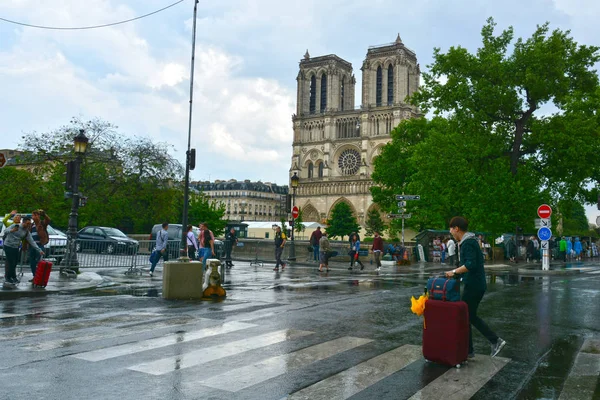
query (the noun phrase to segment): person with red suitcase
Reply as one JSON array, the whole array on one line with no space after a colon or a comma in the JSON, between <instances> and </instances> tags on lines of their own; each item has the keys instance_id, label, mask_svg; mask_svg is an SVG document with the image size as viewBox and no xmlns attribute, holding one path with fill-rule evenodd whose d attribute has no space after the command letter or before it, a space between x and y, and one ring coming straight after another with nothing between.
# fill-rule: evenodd
<instances>
[{"instance_id":1,"label":"person with red suitcase","mask_svg":"<svg viewBox=\"0 0 600 400\"><path fill-rule=\"evenodd\" d=\"M462 300L468 305L469 331L469 341L468 346L469 358L474 357L474 351L472 339L472 329L471 325L478 329L488 340L491 344L491 356L494 357L501 351L506 344L506 341L502 339L493 331L489 327L477 314L477 310L487 288L484 267L484 261L483 254L474 234L468 231L468 221L463 217L456 216L451 219L449 226L451 235L458 241L460 267L453 270L445 272L446 277L452 277L458 274L463 274L463 280L464 286L462 296Z\"/></svg>"}]
</instances>

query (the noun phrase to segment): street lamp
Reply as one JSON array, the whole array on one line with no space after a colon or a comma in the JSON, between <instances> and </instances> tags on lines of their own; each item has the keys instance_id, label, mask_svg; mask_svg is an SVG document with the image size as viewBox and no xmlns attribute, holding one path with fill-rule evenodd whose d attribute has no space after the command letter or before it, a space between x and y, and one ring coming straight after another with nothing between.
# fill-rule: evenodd
<instances>
[{"instance_id":1,"label":"street lamp","mask_svg":"<svg viewBox=\"0 0 600 400\"><path fill-rule=\"evenodd\" d=\"M292 217L291 226L292 227L291 238L290 249L288 258L292 261L296 261L295 248L294 236L295 224L295 218ZM291 178L292 198L292 209L294 208L295 204L296 189L298 187L300 179L295 171L294 174Z\"/></svg>"},{"instance_id":2,"label":"street lamp","mask_svg":"<svg viewBox=\"0 0 600 400\"><path fill-rule=\"evenodd\" d=\"M74 139L74 150L76 157L75 161L72 165L71 177L72 181L70 183L72 190L72 201L71 212L69 216L67 236L67 250L64 258L61 264L75 272L71 267L78 267L79 263L77 257L76 244L78 232L78 209L80 205L80 199L81 195L79 191L80 176L82 159L86 151L89 140L85 134L85 132L82 128Z\"/></svg>"}]
</instances>

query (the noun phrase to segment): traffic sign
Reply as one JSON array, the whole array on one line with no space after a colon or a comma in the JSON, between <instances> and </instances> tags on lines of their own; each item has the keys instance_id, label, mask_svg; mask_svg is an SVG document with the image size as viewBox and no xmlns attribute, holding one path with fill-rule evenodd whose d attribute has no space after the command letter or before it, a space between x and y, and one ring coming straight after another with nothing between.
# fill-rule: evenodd
<instances>
[{"instance_id":1,"label":"traffic sign","mask_svg":"<svg viewBox=\"0 0 600 400\"><path fill-rule=\"evenodd\" d=\"M5 153L0 153L0 168L4 167L6 164L6 158L4 154Z\"/></svg>"},{"instance_id":2,"label":"traffic sign","mask_svg":"<svg viewBox=\"0 0 600 400\"><path fill-rule=\"evenodd\" d=\"M396 199L397 201L406 200L420 200L420 195L396 195Z\"/></svg>"},{"instance_id":3,"label":"traffic sign","mask_svg":"<svg viewBox=\"0 0 600 400\"><path fill-rule=\"evenodd\" d=\"M550 239L552 235L552 233L550 229L546 227L541 227L538 231L538 233L537 234L539 239L543 241L546 241Z\"/></svg>"},{"instance_id":4,"label":"traffic sign","mask_svg":"<svg viewBox=\"0 0 600 400\"><path fill-rule=\"evenodd\" d=\"M400 208L406 207L406 201L401 201L397 203L397 207Z\"/></svg>"},{"instance_id":5,"label":"traffic sign","mask_svg":"<svg viewBox=\"0 0 600 400\"><path fill-rule=\"evenodd\" d=\"M551 219L549 218L539 218L535 219L535 227L537 228L546 227L551 228Z\"/></svg>"},{"instance_id":6,"label":"traffic sign","mask_svg":"<svg viewBox=\"0 0 600 400\"><path fill-rule=\"evenodd\" d=\"M537 213L540 218L545 219L550 218L551 214L552 214L552 210L550 206L546 204L542 204L542 205L538 207Z\"/></svg>"},{"instance_id":7,"label":"traffic sign","mask_svg":"<svg viewBox=\"0 0 600 400\"><path fill-rule=\"evenodd\" d=\"M299 208L296 206L294 206L292 210L292 216L295 220L298 217L299 213Z\"/></svg>"},{"instance_id":8,"label":"traffic sign","mask_svg":"<svg viewBox=\"0 0 600 400\"><path fill-rule=\"evenodd\" d=\"M541 249L545 250L549 248L549 242L546 240L542 240L540 243Z\"/></svg>"},{"instance_id":9,"label":"traffic sign","mask_svg":"<svg viewBox=\"0 0 600 400\"><path fill-rule=\"evenodd\" d=\"M410 214L388 214L387 217L389 219L400 218L405 219L409 219L413 216Z\"/></svg>"},{"instance_id":10,"label":"traffic sign","mask_svg":"<svg viewBox=\"0 0 600 400\"><path fill-rule=\"evenodd\" d=\"M596 219L596 225L599 226L600 226L600 217L599 215Z\"/></svg>"}]
</instances>

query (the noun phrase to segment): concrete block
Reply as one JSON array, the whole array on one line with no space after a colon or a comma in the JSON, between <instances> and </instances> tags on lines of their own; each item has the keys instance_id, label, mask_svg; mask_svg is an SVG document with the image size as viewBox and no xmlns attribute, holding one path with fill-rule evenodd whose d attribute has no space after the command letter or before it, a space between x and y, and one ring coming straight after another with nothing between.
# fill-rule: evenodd
<instances>
[{"instance_id":1,"label":"concrete block","mask_svg":"<svg viewBox=\"0 0 600 400\"><path fill-rule=\"evenodd\" d=\"M203 266L201 262L194 261L190 262L165 262L163 268L163 278L162 297L166 299L201 299L203 294L202 290L203 282Z\"/></svg>"}]
</instances>

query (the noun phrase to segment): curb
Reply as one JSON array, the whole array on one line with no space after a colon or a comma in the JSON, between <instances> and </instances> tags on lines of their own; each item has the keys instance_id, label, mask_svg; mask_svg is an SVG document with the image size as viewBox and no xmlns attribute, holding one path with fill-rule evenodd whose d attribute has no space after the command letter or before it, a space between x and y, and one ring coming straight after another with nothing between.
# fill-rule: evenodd
<instances>
[{"instance_id":1,"label":"curb","mask_svg":"<svg viewBox=\"0 0 600 400\"><path fill-rule=\"evenodd\" d=\"M60 278L52 280L52 286L45 288L34 288L27 282L23 282L15 289L2 289L0 285L0 300L10 300L25 297L38 297L67 292L78 292L88 290L95 288L105 280L99 275L92 272L86 272L82 274L86 278L87 278L85 282L77 281L77 278ZM58 283L62 284L69 283L77 287L69 287L68 285L60 286L56 286ZM23 277L24 281L27 278Z\"/></svg>"},{"instance_id":2,"label":"curb","mask_svg":"<svg viewBox=\"0 0 600 400\"><path fill-rule=\"evenodd\" d=\"M564 276L575 275L581 273L581 269L558 270L535 270L531 269L519 268L517 272L521 275L528 275L543 276L547 275L560 276Z\"/></svg>"}]
</instances>

